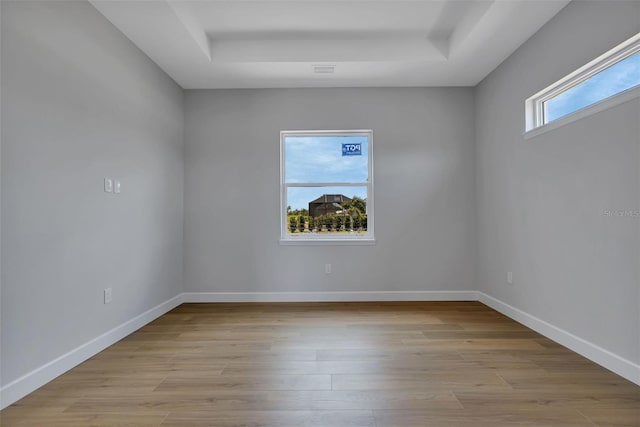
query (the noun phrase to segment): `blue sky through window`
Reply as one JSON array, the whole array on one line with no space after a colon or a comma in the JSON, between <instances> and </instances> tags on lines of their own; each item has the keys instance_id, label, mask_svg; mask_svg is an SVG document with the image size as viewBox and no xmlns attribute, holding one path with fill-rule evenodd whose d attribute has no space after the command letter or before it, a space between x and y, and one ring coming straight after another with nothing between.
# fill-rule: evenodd
<instances>
[{"instance_id":1,"label":"blue sky through window","mask_svg":"<svg viewBox=\"0 0 640 427\"><path fill-rule=\"evenodd\" d=\"M640 51L598 73L576 86L545 102L547 110L544 123L550 122L636 86L640 85Z\"/></svg>"},{"instance_id":2,"label":"blue sky through window","mask_svg":"<svg viewBox=\"0 0 640 427\"><path fill-rule=\"evenodd\" d=\"M368 137L363 135L326 136L313 135L315 136L287 136L284 141L285 159L285 183L361 183L366 184L368 180ZM332 186L326 187L288 187L287 192L287 204L294 210L308 208L308 203L324 194L342 194L348 197L356 196L367 199L367 186L338 187ZM342 151L342 143L361 144L361 155L343 156Z\"/></svg>"}]
</instances>

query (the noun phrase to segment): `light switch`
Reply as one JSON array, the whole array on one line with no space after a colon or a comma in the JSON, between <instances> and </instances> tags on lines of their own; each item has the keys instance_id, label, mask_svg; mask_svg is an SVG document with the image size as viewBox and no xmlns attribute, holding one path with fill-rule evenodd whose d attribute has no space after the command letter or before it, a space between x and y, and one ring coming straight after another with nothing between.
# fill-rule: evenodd
<instances>
[{"instance_id":1,"label":"light switch","mask_svg":"<svg viewBox=\"0 0 640 427\"><path fill-rule=\"evenodd\" d=\"M108 193L112 193L113 191L113 183L112 179L108 178L104 178L104 192Z\"/></svg>"},{"instance_id":2,"label":"light switch","mask_svg":"<svg viewBox=\"0 0 640 427\"><path fill-rule=\"evenodd\" d=\"M119 194L121 191L121 182L118 180L114 180L114 187L113 191L114 193Z\"/></svg>"}]
</instances>

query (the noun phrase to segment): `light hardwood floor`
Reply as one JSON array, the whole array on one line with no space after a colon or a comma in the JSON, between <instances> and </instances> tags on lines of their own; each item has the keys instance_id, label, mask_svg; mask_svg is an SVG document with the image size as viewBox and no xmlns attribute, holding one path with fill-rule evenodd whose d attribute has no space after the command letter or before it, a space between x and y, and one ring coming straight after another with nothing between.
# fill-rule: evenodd
<instances>
[{"instance_id":1,"label":"light hardwood floor","mask_svg":"<svg viewBox=\"0 0 640 427\"><path fill-rule=\"evenodd\" d=\"M114 425L219 426L375 426L380 427L435 426L640 426L640 387L608 371L477 302L430 302L426 303L302 303L280 304L184 304L153 322L1 412L0 425L65 426Z\"/></svg>"}]
</instances>

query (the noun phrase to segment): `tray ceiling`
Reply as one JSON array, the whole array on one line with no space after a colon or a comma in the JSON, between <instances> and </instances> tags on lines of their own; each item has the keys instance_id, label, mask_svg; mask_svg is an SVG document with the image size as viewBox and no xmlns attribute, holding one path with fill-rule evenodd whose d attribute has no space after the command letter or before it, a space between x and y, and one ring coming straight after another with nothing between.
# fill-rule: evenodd
<instances>
[{"instance_id":1,"label":"tray ceiling","mask_svg":"<svg viewBox=\"0 0 640 427\"><path fill-rule=\"evenodd\" d=\"M91 0L92 4L134 43L184 88L356 87L373 86L474 86L567 4L569 0L476 0L355 1L351 0L245 1L179 1L173 0L131 1Z\"/></svg>"}]
</instances>

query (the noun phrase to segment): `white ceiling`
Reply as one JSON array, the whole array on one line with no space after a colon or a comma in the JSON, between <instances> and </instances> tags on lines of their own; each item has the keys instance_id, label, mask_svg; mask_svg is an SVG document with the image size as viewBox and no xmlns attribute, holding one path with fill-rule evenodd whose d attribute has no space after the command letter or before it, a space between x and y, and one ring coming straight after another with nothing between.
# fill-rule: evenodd
<instances>
[{"instance_id":1,"label":"white ceiling","mask_svg":"<svg viewBox=\"0 0 640 427\"><path fill-rule=\"evenodd\" d=\"M211 88L332 87L421 86L474 86L567 4L570 0L424 0L402 1L317 0L277 1L160 0L130 1L91 0L92 4L133 42L185 89Z\"/></svg>"}]
</instances>

